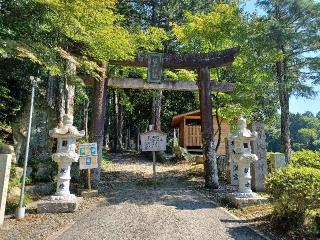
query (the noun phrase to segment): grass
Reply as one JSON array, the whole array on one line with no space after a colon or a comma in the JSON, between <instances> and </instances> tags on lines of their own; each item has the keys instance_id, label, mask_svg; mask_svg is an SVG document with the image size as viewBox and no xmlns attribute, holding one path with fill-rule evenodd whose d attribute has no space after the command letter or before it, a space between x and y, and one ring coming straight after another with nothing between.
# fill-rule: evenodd
<instances>
[{"instance_id":1,"label":"grass","mask_svg":"<svg viewBox=\"0 0 320 240\"><path fill-rule=\"evenodd\" d=\"M16 198L7 199L5 212L7 213L5 214L13 214L18 207L19 205L19 197L14 197ZM34 201L33 200L32 197L27 193L25 193L24 198L24 206L28 205L29 204Z\"/></svg>"}]
</instances>

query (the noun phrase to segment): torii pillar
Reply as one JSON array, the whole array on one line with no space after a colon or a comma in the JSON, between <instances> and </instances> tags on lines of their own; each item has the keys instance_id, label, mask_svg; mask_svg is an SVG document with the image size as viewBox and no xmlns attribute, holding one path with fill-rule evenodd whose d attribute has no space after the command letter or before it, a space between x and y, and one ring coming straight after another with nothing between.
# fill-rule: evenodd
<instances>
[{"instance_id":1,"label":"torii pillar","mask_svg":"<svg viewBox=\"0 0 320 240\"><path fill-rule=\"evenodd\" d=\"M202 137L203 151L204 161L205 181L206 187L213 188L218 188L219 184L218 179L218 175L217 162L215 161L216 157L215 145L214 140L214 133L212 113L212 104L210 84L210 71L208 67L201 67L198 72L199 89L200 97L200 105L201 123Z\"/></svg>"}]
</instances>

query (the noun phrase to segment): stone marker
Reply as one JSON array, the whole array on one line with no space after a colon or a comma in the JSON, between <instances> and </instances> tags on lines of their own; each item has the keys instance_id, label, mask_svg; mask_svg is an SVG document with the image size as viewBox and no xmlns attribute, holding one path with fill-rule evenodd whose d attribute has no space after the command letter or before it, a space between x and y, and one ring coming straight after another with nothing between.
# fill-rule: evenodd
<instances>
[{"instance_id":1,"label":"stone marker","mask_svg":"<svg viewBox=\"0 0 320 240\"><path fill-rule=\"evenodd\" d=\"M286 166L285 155L282 153L272 153L270 156L270 166L271 170L276 170L280 168L282 168Z\"/></svg>"},{"instance_id":2,"label":"stone marker","mask_svg":"<svg viewBox=\"0 0 320 240\"><path fill-rule=\"evenodd\" d=\"M7 196L8 187L10 174L11 163L12 155L10 154L0 154L0 225L2 225L4 220L5 209Z\"/></svg>"},{"instance_id":3,"label":"stone marker","mask_svg":"<svg viewBox=\"0 0 320 240\"><path fill-rule=\"evenodd\" d=\"M230 169L230 181L231 185L236 186L240 185L239 184L239 168L238 164L235 160L235 144L233 140L232 139L232 134L229 134L228 137L228 158Z\"/></svg>"},{"instance_id":4,"label":"stone marker","mask_svg":"<svg viewBox=\"0 0 320 240\"><path fill-rule=\"evenodd\" d=\"M257 192L263 192L265 189L265 180L268 173L267 152L267 146L265 132L264 128L264 124L260 122L253 122L252 126L252 130L256 132L257 132L257 137L255 141L253 141L253 153L257 155L258 159L258 160L253 163L252 170L252 188Z\"/></svg>"}]
</instances>

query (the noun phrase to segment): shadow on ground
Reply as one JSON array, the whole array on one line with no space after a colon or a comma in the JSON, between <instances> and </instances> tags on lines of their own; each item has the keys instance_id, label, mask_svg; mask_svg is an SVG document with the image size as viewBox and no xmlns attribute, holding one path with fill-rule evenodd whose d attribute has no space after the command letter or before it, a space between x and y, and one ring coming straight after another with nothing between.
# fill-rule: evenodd
<instances>
[{"instance_id":1,"label":"shadow on ground","mask_svg":"<svg viewBox=\"0 0 320 240\"><path fill-rule=\"evenodd\" d=\"M201 177L201 172L194 171L192 168L172 169L171 166L178 166L175 164L169 164L157 163L158 166L163 166L162 171L157 172L157 183L155 184L151 175L142 171L132 170L121 170L121 165L134 164L136 166L144 164L144 167L152 167L151 163L143 157L129 153L123 153L121 154L110 154L108 158L116 165L112 170L103 171L101 174L101 182L99 190L106 196L107 204L112 205L117 205L123 203L130 203L138 205L159 204L175 207L176 209L183 210L189 210L215 208L214 204L210 200L204 201L202 197L194 193L192 189L196 184L201 184L193 179Z\"/></svg>"}]
</instances>

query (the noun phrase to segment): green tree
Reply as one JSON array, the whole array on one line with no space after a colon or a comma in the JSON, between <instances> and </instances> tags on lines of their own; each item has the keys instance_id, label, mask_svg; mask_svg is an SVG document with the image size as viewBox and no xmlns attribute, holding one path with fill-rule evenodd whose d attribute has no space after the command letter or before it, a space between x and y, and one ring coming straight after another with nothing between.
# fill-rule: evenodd
<instances>
[{"instance_id":1,"label":"green tree","mask_svg":"<svg viewBox=\"0 0 320 240\"><path fill-rule=\"evenodd\" d=\"M104 64L110 59L122 59L130 57L134 52L137 45L129 32L120 25L121 16L114 14L114 9L115 1L111 0L75 1L51 0L19 0L1 2L0 21L1 28L0 35L0 46L2 57L18 59L22 61L29 61L40 67L40 72L44 77L49 70L51 75L63 75L68 78L69 75L66 62L71 61L76 64L79 70L83 74L89 74L96 79L95 84L96 89L104 89L105 77L106 77ZM104 122L100 121L101 117L97 117L104 113L104 92L97 92L95 96L93 116L97 123L93 124L92 135L99 136L103 134ZM100 168L94 173L94 183L99 182ZM98 139L100 150L102 149L102 140ZM99 152L99 162L101 162L101 150Z\"/></svg>"},{"instance_id":2,"label":"green tree","mask_svg":"<svg viewBox=\"0 0 320 240\"><path fill-rule=\"evenodd\" d=\"M277 56L274 60L272 72L275 74L275 81L277 82L281 112L281 150L285 155L286 161L290 161L290 153L291 149L289 123L289 98L291 94L296 94L304 96L309 96L313 93L311 88L304 84L309 81L316 83L320 80L319 70L320 66L320 58L316 53L320 48L320 36L318 30L320 26L320 4L312 0L273 0L271 1L259 0L258 3L265 11L267 14L260 19L266 23L265 46L272 51L277 51Z\"/></svg>"},{"instance_id":3,"label":"green tree","mask_svg":"<svg viewBox=\"0 0 320 240\"><path fill-rule=\"evenodd\" d=\"M302 114L298 113L296 114L290 113L290 131L292 147L293 151L299 151L303 149L314 150L319 150L320 148L319 142L320 132L320 120L308 112ZM281 130L280 125L280 121L276 121L268 124L267 127L267 133L268 151L280 151L280 132ZM280 115L278 113L276 117L280 119Z\"/></svg>"},{"instance_id":4,"label":"green tree","mask_svg":"<svg viewBox=\"0 0 320 240\"><path fill-rule=\"evenodd\" d=\"M311 128L302 128L298 130L298 132L300 136L301 142L306 148L307 149L311 149L310 147L315 140L316 140L318 136L317 129Z\"/></svg>"},{"instance_id":5,"label":"green tree","mask_svg":"<svg viewBox=\"0 0 320 240\"><path fill-rule=\"evenodd\" d=\"M221 50L227 48L240 46L240 53L232 66L219 69L215 69L211 71L212 79L219 81L236 82L236 91L231 94L213 94L214 107L220 107L228 105L229 109L232 104L235 110L234 114L239 114L239 106L242 110L242 112L249 120L254 118L262 120L270 118L275 114L278 102L274 100L277 94L274 89L274 85L271 79L268 66L275 53L267 50L263 48L264 43L259 39L259 35L263 32L262 25L259 20L253 18L250 22L240 10L238 4L217 4L212 6L212 10L208 13L200 13L198 14L186 13L186 23L181 25L175 25L173 30L181 44L181 50L187 52L204 52ZM226 111L226 107L222 110Z\"/></svg>"},{"instance_id":6,"label":"green tree","mask_svg":"<svg viewBox=\"0 0 320 240\"><path fill-rule=\"evenodd\" d=\"M186 21L182 25L174 24L173 31L177 38L180 44L180 51L187 52L199 53L222 50L228 48L240 46L241 50L233 65L228 67L216 69L211 69L211 79L222 82L237 82L237 88L235 94L212 93L215 112L218 118L220 113L234 105L234 115L241 108L241 113L246 113L246 117L250 116L254 108L252 102L258 103L256 96L267 96L268 90L273 90L267 86L263 88L264 94L261 87L255 89L252 82L256 82L260 81L265 84L263 80L267 81L267 75L263 69L258 67L261 62L258 64L259 60L263 59L263 57L252 58L252 55L256 55L249 39L251 29L249 23L241 12L237 3L227 4L213 4L209 12L202 12L195 14L188 12L185 15ZM216 159L211 159L216 166ZM214 171L215 177L217 180L217 173ZM220 128L219 122L217 126L213 126ZM215 145L220 145L218 141Z\"/></svg>"}]
</instances>

